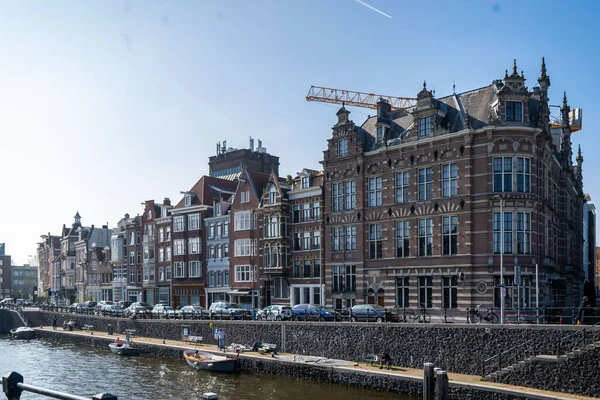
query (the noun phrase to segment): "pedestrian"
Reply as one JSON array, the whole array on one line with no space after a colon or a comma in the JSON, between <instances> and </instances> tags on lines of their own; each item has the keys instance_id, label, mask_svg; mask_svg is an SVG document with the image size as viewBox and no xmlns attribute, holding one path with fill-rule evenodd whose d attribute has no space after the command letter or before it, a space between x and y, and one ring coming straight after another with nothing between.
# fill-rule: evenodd
<instances>
[{"instance_id":1,"label":"pedestrian","mask_svg":"<svg viewBox=\"0 0 600 400\"><path fill-rule=\"evenodd\" d=\"M220 328L218 334L218 344L219 350L224 352L225 350L225 333L223 329L224 328Z\"/></svg>"},{"instance_id":2,"label":"pedestrian","mask_svg":"<svg viewBox=\"0 0 600 400\"><path fill-rule=\"evenodd\" d=\"M57 318L55 314L52 319L52 324L53 330L56 330L57 328Z\"/></svg>"},{"instance_id":3,"label":"pedestrian","mask_svg":"<svg viewBox=\"0 0 600 400\"><path fill-rule=\"evenodd\" d=\"M380 356L380 368L378 369L383 369L384 363L386 366L387 370L390 370L391 368L392 361L390 355L386 352L382 352Z\"/></svg>"},{"instance_id":4,"label":"pedestrian","mask_svg":"<svg viewBox=\"0 0 600 400\"><path fill-rule=\"evenodd\" d=\"M579 309L579 318L578 325L586 323L585 322L585 316L587 316L591 314L591 308L590 310L591 305L590 305L588 296L584 296Z\"/></svg>"}]
</instances>

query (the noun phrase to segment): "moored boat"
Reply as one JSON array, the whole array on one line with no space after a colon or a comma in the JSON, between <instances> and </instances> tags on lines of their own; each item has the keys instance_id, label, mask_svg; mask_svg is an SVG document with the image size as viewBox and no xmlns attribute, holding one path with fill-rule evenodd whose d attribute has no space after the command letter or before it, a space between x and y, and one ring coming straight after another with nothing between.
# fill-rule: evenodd
<instances>
[{"instance_id":1,"label":"moored boat","mask_svg":"<svg viewBox=\"0 0 600 400\"><path fill-rule=\"evenodd\" d=\"M136 356L140 354L140 349L136 347L131 346L130 344L124 343L125 344L110 343L109 346L110 350L114 353L123 356Z\"/></svg>"},{"instance_id":2,"label":"moored boat","mask_svg":"<svg viewBox=\"0 0 600 400\"><path fill-rule=\"evenodd\" d=\"M196 369L220 372L239 372L240 368L240 364L238 359L214 354L197 350L189 349L184 351L183 355L188 365Z\"/></svg>"},{"instance_id":3,"label":"moored boat","mask_svg":"<svg viewBox=\"0 0 600 400\"><path fill-rule=\"evenodd\" d=\"M35 331L33 328L27 327L18 327L20 328L12 329L10 332L11 336L18 339L23 339L27 340L36 338L35 337Z\"/></svg>"}]
</instances>

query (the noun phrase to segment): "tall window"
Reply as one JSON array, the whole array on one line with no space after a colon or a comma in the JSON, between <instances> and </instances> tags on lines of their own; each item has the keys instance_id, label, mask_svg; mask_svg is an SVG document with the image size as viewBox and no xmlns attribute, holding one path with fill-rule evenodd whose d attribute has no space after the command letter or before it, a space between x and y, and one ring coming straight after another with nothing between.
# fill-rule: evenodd
<instances>
[{"instance_id":1,"label":"tall window","mask_svg":"<svg viewBox=\"0 0 600 400\"><path fill-rule=\"evenodd\" d=\"M306 203L302 204L302 222L309 222L310 220L310 207L311 207L310 203Z\"/></svg>"},{"instance_id":2,"label":"tall window","mask_svg":"<svg viewBox=\"0 0 600 400\"><path fill-rule=\"evenodd\" d=\"M277 194L276 189L273 185L269 190L269 204L273 205L276 204L276 200Z\"/></svg>"},{"instance_id":3,"label":"tall window","mask_svg":"<svg viewBox=\"0 0 600 400\"><path fill-rule=\"evenodd\" d=\"M171 247L169 246L168 245L165 249L165 260L168 261L166 262L171 261Z\"/></svg>"},{"instance_id":4,"label":"tall window","mask_svg":"<svg viewBox=\"0 0 600 400\"><path fill-rule=\"evenodd\" d=\"M368 189L368 193L369 207L374 207L382 205L382 177L375 177L373 178L369 178Z\"/></svg>"},{"instance_id":5,"label":"tall window","mask_svg":"<svg viewBox=\"0 0 600 400\"><path fill-rule=\"evenodd\" d=\"M301 241L301 233L299 232L294 232L293 235L293 249L294 251L298 251L302 250Z\"/></svg>"},{"instance_id":6,"label":"tall window","mask_svg":"<svg viewBox=\"0 0 600 400\"><path fill-rule=\"evenodd\" d=\"M300 260L295 260L293 266L293 278L300 278L300 274L301 262Z\"/></svg>"},{"instance_id":7,"label":"tall window","mask_svg":"<svg viewBox=\"0 0 600 400\"><path fill-rule=\"evenodd\" d=\"M165 229L165 240L168 241L171 239L171 227L169 226L168 225Z\"/></svg>"},{"instance_id":8,"label":"tall window","mask_svg":"<svg viewBox=\"0 0 600 400\"><path fill-rule=\"evenodd\" d=\"M265 268L280 268L279 259L279 255L280 255L278 247L276 245L270 246L268 245L264 247L264 258Z\"/></svg>"},{"instance_id":9,"label":"tall window","mask_svg":"<svg viewBox=\"0 0 600 400\"><path fill-rule=\"evenodd\" d=\"M522 102L512 101L507 101L506 104L506 121L509 121L522 122L522 109L523 105Z\"/></svg>"},{"instance_id":10,"label":"tall window","mask_svg":"<svg viewBox=\"0 0 600 400\"><path fill-rule=\"evenodd\" d=\"M396 257L409 257L409 239L410 235L409 226L409 221L396 221Z\"/></svg>"},{"instance_id":11,"label":"tall window","mask_svg":"<svg viewBox=\"0 0 600 400\"><path fill-rule=\"evenodd\" d=\"M185 227L184 218L183 216L178 216L173 218L173 231L175 232L179 232L184 231Z\"/></svg>"},{"instance_id":12,"label":"tall window","mask_svg":"<svg viewBox=\"0 0 600 400\"><path fill-rule=\"evenodd\" d=\"M200 253L200 238L198 237L194 237L196 238L189 238L188 241L189 253L192 254L196 254Z\"/></svg>"},{"instance_id":13,"label":"tall window","mask_svg":"<svg viewBox=\"0 0 600 400\"><path fill-rule=\"evenodd\" d=\"M395 178L396 182L396 203L408 203L409 179L409 174L406 170L405 172L401 172L397 173Z\"/></svg>"},{"instance_id":14,"label":"tall window","mask_svg":"<svg viewBox=\"0 0 600 400\"><path fill-rule=\"evenodd\" d=\"M343 183L339 182L341 183L333 183L332 186L332 210L333 212L342 211L343 209Z\"/></svg>"},{"instance_id":15,"label":"tall window","mask_svg":"<svg viewBox=\"0 0 600 400\"><path fill-rule=\"evenodd\" d=\"M346 181L345 184L345 209L347 210L351 210L355 209L356 205L356 184L354 180L350 181Z\"/></svg>"},{"instance_id":16,"label":"tall window","mask_svg":"<svg viewBox=\"0 0 600 400\"><path fill-rule=\"evenodd\" d=\"M531 254L531 214L518 212L517 215L517 254Z\"/></svg>"},{"instance_id":17,"label":"tall window","mask_svg":"<svg viewBox=\"0 0 600 400\"><path fill-rule=\"evenodd\" d=\"M299 223L300 221L300 205L296 204L297 205L293 205L292 210L292 223Z\"/></svg>"},{"instance_id":18,"label":"tall window","mask_svg":"<svg viewBox=\"0 0 600 400\"><path fill-rule=\"evenodd\" d=\"M318 202L313 202L312 205L312 219L315 220L320 220L320 203Z\"/></svg>"},{"instance_id":19,"label":"tall window","mask_svg":"<svg viewBox=\"0 0 600 400\"><path fill-rule=\"evenodd\" d=\"M347 292L356 292L356 267L353 265L341 265L339 266L333 266L333 277L332 288L334 293Z\"/></svg>"},{"instance_id":20,"label":"tall window","mask_svg":"<svg viewBox=\"0 0 600 400\"><path fill-rule=\"evenodd\" d=\"M172 277L171 271L171 267L170 266L166 266L168 267L165 267L165 277L167 281L171 281Z\"/></svg>"},{"instance_id":21,"label":"tall window","mask_svg":"<svg viewBox=\"0 0 600 400\"><path fill-rule=\"evenodd\" d=\"M530 181L531 180L530 175L531 159L523 157L517 157L517 192L531 192Z\"/></svg>"},{"instance_id":22,"label":"tall window","mask_svg":"<svg viewBox=\"0 0 600 400\"><path fill-rule=\"evenodd\" d=\"M431 276L427 277L419 277L419 307L432 308L432 293L433 289L432 280L433 280Z\"/></svg>"},{"instance_id":23,"label":"tall window","mask_svg":"<svg viewBox=\"0 0 600 400\"><path fill-rule=\"evenodd\" d=\"M301 178L301 188L308 188L310 185L310 177L306 176L305 176Z\"/></svg>"},{"instance_id":24,"label":"tall window","mask_svg":"<svg viewBox=\"0 0 600 400\"><path fill-rule=\"evenodd\" d=\"M379 125L376 129L376 138L377 142L381 142L383 138L384 134L384 127L380 126Z\"/></svg>"},{"instance_id":25,"label":"tall window","mask_svg":"<svg viewBox=\"0 0 600 400\"><path fill-rule=\"evenodd\" d=\"M321 245L321 232L319 231L313 231L313 238L312 249L315 250L320 249Z\"/></svg>"},{"instance_id":26,"label":"tall window","mask_svg":"<svg viewBox=\"0 0 600 400\"><path fill-rule=\"evenodd\" d=\"M201 277L201 271L200 262L198 261L191 261L188 263L189 269L189 277Z\"/></svg>"},{"instance_id":27,"label":"tall window","mask_svg":"<svg viewBox=\"0 0 600 400\"><path fill-rule=\"evenodd\" d=\"M409 277L397 277L396 280L396 302L397 307L404 308L409 307Z\"/></svg>"},{"instance_id":28,"label":"tall window","mask_svg":"<svg viewBox=\"0 0 600 400\"><path fill-rule=\"evenodd\" d=\"M344 157L348 155L349 154L348 139L340 139L338 142L338 157Z\"/></svg>"},{"instance_id":29,"label":"tall window","mask_svg":"<svg viewBox=\"0 0 600 400\"><path fill-rule=\"evenodd\" d=\"M512 212L504 212L504 216L503 220L504 226L504 253L512 254L512 240L513 236L512 227ZM501 242L501 225L502 218L500 213L494 213L494 253L500 254Z\"/></svg>"},{"instance_id":30,"label":"tall window","mask_svg":"<svg viewBox=\"0 0 600 400\"><path fill-rule=\"evenodd\" d=\"M304 260L303 269L303 278L310 278L311 276L312 263L311 260Z\"/></svg>"},{"instance_id":31,"label":"tall window","mask_svg":"<svg viewBox=\"0 0 600 400\"><path fill-rule=\"evenodd\" d=\"M160 247L158 250L158 260L159 262L163 262L164 260L164 248Z\"/></svg>"},{"instance_id":32,"label":"tall window","mask_svg":"<svg viewBox=\"0 0 600 400\"><path fill-rule=\"evenodd\" d=\"M176 262L174 263L175 273L175 278L184 278L185 276L185 262Z\"/></svg>"},{"instance_id":33,"label":"tall window","mask_svg":"<svg viewBox=\"0 0 600 400\"><path fill-rule=\"evenodd\" d=\"M199 228L199 223L200 217L199 219L199 214L188 215L188 230L198 230Z\"/></svg>"},{"instance_id":34,"label":"tall window","mask_svg":"<svg viewBox=\"0 0 600 400\"><path fill-rule=\"evenodd\" d=\"M319 259L315 259L314 261L313 259L313 273L312 277L315 278L319 278L321 275L321 262Z\"/></svg>"},{"instance_id":35,"label":"tall window","mask_svg":"<svg viewBox=\"0 0 600 400\"><path fill-rule=\"evenodd\" d=\"M442 255L454 255L458 254L457 248L458 236L458 225L457 216L445 216L442 220Z\"/></svg>"},{"instance_id":36,"label":"tall window","mask_svg":"<svg viewBox=\"0 0 600 400\"><path fill-rule=\"evenodd\" d=\"M303 240L302 249L305 250L311 250L311 233L309 232L303 232Z\"/></svg>"},{"instance_id":37,"label":"tall window","mask_svg":"<svg viewBox=\"0 0 600 400\"><path fill-rule=\"evenodd\" d=\"M250 256L252 251L252 243L251 239L239 239L234 241L235 247L235 256Z\"/></svg>"},{"instance_id":38,"label":"tall window","mask_svg":"<svg viewBox=\"0 0 600 400\"><path fill-rule=\"evenodd\" d=\"M163 242L164 240L164 228L162 227L158 229L158 240L159 242Z\"/></svg>"},{"instance_id":39,"label":"tall window","mask_svg":"<svg viewBox=\"0 0 600 400\"><path fill-rule=\"evenodd\" d=\"M356 249L356 226L348 226L346 227L345 228L345 250L350 251L355 251Z\"/></svg>"},{"instance_id":40,"label":"tall window","mask_svg":"<svg viewBox=\"0 0 600 400\"><path fill-rule=\"evenodd\" d=\"M343 251L343 227L333 227L332 230L333 246L332 250L335 251Z\"/></svg>"},{"instance_id":41,"label":"tall window","mask_svg":"<svg viewBox=\"0 0 600 400\"><path fill-rule=\"evenodd\" d=\"M238 282L250 282L252 277L252 267L249 265L239 265L235 266L235 281Z\"/></svg>"},{"instance_id":42,"label":"tall window","mask_svg":"<svg viewBox=\"0 0 600 400\"><path fill-rule=\"evenodd\" d=\"M250 228L251 220L251 216L249 211L245 211L243 212L239 212L235 213L234 222L234 229L237 231L245 230L249 230Z\"/></svg>"},{"instance_id":43,"label":"tall window","mask_svg":"<svg viewBox=\"0 0 600 400\"><path fill-rule=\"evenodd\" d=\"M512 191L512 157L495 157L493 160L493 172L494 192L508 192Z\"/></svg>"},{"instance_id":44,"label":"tall window","mask_svg":"<svg viewBox=\"0 0 600 400\"><path fill-rule=\"evenodd\" d=\"M223 224L223 233L222 237L225 238L227 238L229 235L229 221L225 221Z\"/></svg>"},{"instance_id":45,"label":"tall window","mask_svg":"<svg viewBox=\"0 0 600 400\"><path fill-rule=\"evenodd\" d=\"M457 166L456 162L451 164L447 164L442 166L442 196L446 197L457 196L457 184L458 180L457 173Z\"/></svg>"},{"instance_id":46,"label":"tall window","mask_svg":"<svg viewBox=\"0 0 600 400\"><path fill-rule=\"evenodd\" d=\"M432 218L427 219L420 219L419 222L418 234L419 246L419 256L432 256L433 228Z\"/></svg>"},{"instance_id":47,"label":"tall window","mask_svg":"<svg viewBox=\"0 0 600 400\"><path fill-rule=\"evenodd\" d=\"M418 124L419 137L429 136L430 132L430 117L424 117L419 119Z\"/></svg>"},{"instance_id":48,"label":"tall window","mask_svg":"<svg viewBox=\"0 0 600 400\"><path fill-rule=\"evenodd\" d=\"M173 241L174 250L174 255L185 255L185 240L183 239L177 239Z\"/></svg>"},{"instance_id":49,"label":"tall window","mask_svg":"<svg viewBox=\"0 0 600 400\"><path fill-rule=\"evenodd\" d=\"M418 197L420 201L426 200L430 200L432 197L432 184L433 180L432 173L432 168L422 168L418 170Z\"/></svg>"},{"instance_id":50,"label":"tall window","mask_svg":"<svg viewBox=\"0 0 600 400\"><path fill-rule=\"evenodd\" d=\"M375 259L382 258L382 224L370 224L369 227L369 259Z\"/></svg>"},{"instance_id":51,"label":"tall window","mask_svg":"<svg viewBox=\"0 0 600 400\"><path fill-rule=\"evenodd\" d=\"M227 243L223 245L223 257L226 258L229 256L229 246Z\"/></svg>"},{"instance_id":52,"label":"tall window","mask_svg":"<svg viewBox=\"0 0 600 400\"><path fill-rule=\"evenodd\" d=\"M454 309L457 308L457 276L452 276L450 277L443 277L443 305L442 303L443 308L450 308Z\"/></svg>"},{"instance_id":53,"label":"tall window","mask_svg":"<svg viewBox=\"0 0 600 400\"><path fill-rule=\"evenodd\" d=\"M265 238L273 238L278 237L280 236L279 227L279 222L278 217L274 216L267 216L264 220L264 232Z\"/></svg>"},{"instance_id":54,"label":"tall window","mask_svg":"<svg viewBox=\"0 0 600 400\"><path fill-rule=\"evenodd\" d=\"M221 214L221 203L218 201L216 201L214 205L214 216L220 216Z\"/></svg>"}]
</instances>

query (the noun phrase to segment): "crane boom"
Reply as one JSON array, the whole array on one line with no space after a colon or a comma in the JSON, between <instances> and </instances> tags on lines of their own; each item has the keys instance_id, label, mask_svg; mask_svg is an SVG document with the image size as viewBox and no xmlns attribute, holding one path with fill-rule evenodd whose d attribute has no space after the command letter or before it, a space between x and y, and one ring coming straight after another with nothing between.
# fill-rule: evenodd
<instances>
[{"instance_id":1,"label":"crane boom","mask_svg":"<svg viewBox=\"0 0 600 400\"><path fill-rule=\"evenodd\" d=\"M399 97L352 91L339 89L311 86L306 98L307 101L314 101L327 103L340 104L344 103L346 105L376 109L379 98L386 100L391 106L392 110L402 109L414 106L416 103L416 98Z\"/></svg>"}]
</instances>

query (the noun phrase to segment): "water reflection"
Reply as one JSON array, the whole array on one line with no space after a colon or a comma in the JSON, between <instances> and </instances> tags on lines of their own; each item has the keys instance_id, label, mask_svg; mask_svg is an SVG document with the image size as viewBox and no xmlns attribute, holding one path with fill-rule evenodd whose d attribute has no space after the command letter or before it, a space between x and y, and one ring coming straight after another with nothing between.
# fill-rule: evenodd
<instances>
[{"instance_id":1,"label":"water reflection","mask_svg":"<svg viewBox=\"0 0 600 400\"><path fill-rule=\"evenodd\" d=\"M183 360L145 356L125 358L113 354L108 350L68 343L37 340L29 341L18 341L7 338L0 338L0 372L2 376L12 370L22 373L26 383L84 396L110 391L121 399L141 400L152 399L200 399L203 392L217 392L222 400L256 399L265 400L323 398L330 400L388 399L405 400L416 398L387 392L382 392L322 383L307 382L279 376L254 373L244 373L237 375L207 373L189 368ZM46 399L42 396L23 393L22 399Z\"/></svg>"}]
</instances>

